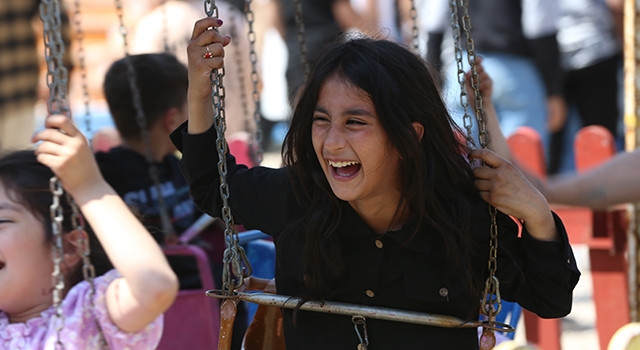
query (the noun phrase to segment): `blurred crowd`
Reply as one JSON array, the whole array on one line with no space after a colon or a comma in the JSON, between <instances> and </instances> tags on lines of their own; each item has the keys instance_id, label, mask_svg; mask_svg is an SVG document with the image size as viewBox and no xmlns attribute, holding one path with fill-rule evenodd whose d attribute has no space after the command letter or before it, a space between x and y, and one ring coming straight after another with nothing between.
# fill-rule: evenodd
<instances>
[{"instance_id":1,"label":"blurred crowd","mask_svg":"<svg viewBox=\"0 0 640 350\"><path fill-rule=\"evenodd\" d=\"M502 131L508 136L521 126L533 127L540 135L546 148L548 172L552 174L573 171L572 140L579 127L595 124L605 126L622 143L621 111L622 33L622 0L549 0L539 1L477 0L469 2L469 8L457 8L460 19L467 11L471 19L475 53L485 58L484 65L496 84L492 97L497 108ZM110 1L80 1L80 9L71 1L62 1L63 34L70 46L70 104L77 120L84 114L86 99L93 116L86 119L86 131L95 135L100 148L118 142L109 122L101 86L104 74L111 63L128 53L171 52L186 64L186 46L191 34L191 23L205 15L203 1L122 1L121 11ZM232 38L231 47L227 50L225 79L228 133L243 132L255 134L254 112L257 105L262 116L263 149L278 150L297 91L304 77L296 15L296 2L285 0L217 0L218 15L225 23L221 30ZM445 98L456 120L462 123L450 4L444 0L300 0L303 15L307 62L311 63L322 50L323 44L345 33L357 33L402 42L410 46L417 42L420 55L433 64L442 80ZM0 63L0 148L28 147L31 133L46 113L45 104L36 109L37 101L45 101L48 95L37 1L3 1L0 11L7 34L0 41L2 56ZM247 35L249 27L244 15L247 8L253 11L251 26L255 55L250 55L251 47ZM466 62L466 39L463 21L460 21L461 55ZM120 28L119 11L126 30ZM78 37L84 38L83 47L79 46Z\"/></svg>"}]
</instances>

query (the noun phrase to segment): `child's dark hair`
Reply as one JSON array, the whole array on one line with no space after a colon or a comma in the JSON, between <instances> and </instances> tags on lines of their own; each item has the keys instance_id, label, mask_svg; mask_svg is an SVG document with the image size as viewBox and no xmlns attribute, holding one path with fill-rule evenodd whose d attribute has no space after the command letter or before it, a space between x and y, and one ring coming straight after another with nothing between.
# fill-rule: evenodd
<instances>
[{"instance_id":1,"label":"child's dark hair","mask_svg":"<svg viewBox=\"0 0 640 350\"><path fill-rule=\"evenodd\" d=\"M108 106L116 127L122 138L127 139L136 139L140 137L140 129L136 120L136 109L133 102L134 97L130 88L129 80L130 76L126 59L130 60L134 67L137 86L140 92L141 102L147 128L148 130L171 108L183 108L186 104L188 84L188 74L187 67L174 56L166 53L132 55L114 62L106 73L103 87Z\"/></svg>"},{"instance_id":2,"label":"child's dark hair","mask_svg":"<svg viewBox=\"0 0 640 350\"><path fill-rule=\"evenodd\" d=\"M45 232L45 240L53 243L53 236L50 212L50 207L53 201L53 196L49 188L50 178L54 176L53 172L46 166L37 161L35 154L32 150L25 150L8 153L0 156L0 184L5 187L6 194L10 199L23 206L42 222ZM113 268L92 229L85 223L85 230L89 236L92 263L96 271L96 275L101 275ZM63 232L71 232L74 228L71 222L72 210L64 194L60 202L64 212ZM69 282L72 286L83 280L82 267L80 263L69 276Z\"/></svg>"}]
</instances>

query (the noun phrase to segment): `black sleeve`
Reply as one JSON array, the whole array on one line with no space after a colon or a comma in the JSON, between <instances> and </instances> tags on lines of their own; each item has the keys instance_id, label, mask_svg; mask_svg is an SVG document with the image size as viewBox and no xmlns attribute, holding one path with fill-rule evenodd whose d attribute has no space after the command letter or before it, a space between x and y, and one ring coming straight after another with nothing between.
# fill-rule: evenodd
<instances>
[{"instance_id":1,"label":"black sleeve","mask_svg":"<svg viewBox=\"0 0 640 350\"><path fill-rule=\"evenodd\" d=\"M287 219L289 193L291 189L290 182L286 173L286 169L273 169L262 167L256 167L249 169L244 165L236 164L234 156L227 154L227 174L226 179L229 189L229 204L235 224L241 224L247 229L258 229L268 234L275 235L283 230ZM214 127L201 134L187 134L187 121L171 134L172 141L182 154L180 168L188 184L190 194L197 208L201 211L215 217L221 217L223 202L220 189L220 177L218 171L218 155L216 149L216 131Z\"/></svg>"},{"instance_id":2,"label":"black sleeve","mask_svg":"<svg viewBox=\"0 0 640 350\"><path fill-rule=\"evenodd\" d=\"M560 53L558 43L556 39L556 34L554 34L534 39L529 39L528 41L531 52L536 65L542 76L546 88L547 96L561 94L562 92L563 71L560 65Z\"/></svg>"},{"instance_id":3,"label":"black sleeve","mask_svg":"<svg viewBox=\"0 0 640 350\"><path fill-rule=\"evenodd\" d=\"M521 306L543 318L552 318L563 317L570 313L572 304L572 293L580 275L563 223L557 215L553 213L559 236L558 241L541 241L534 238L523 228L520 238L508 233L499 234L498 273L502 298L506 300L518 302Z\"/></svg>"}]
</instances>

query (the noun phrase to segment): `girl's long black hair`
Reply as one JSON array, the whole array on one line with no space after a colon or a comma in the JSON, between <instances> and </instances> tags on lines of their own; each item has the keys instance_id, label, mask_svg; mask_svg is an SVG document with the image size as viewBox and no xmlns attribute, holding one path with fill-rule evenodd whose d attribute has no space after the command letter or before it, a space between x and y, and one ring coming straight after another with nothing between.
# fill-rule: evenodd
<instances>
[{"instance_id":1,"label":"girl's long black hair","mask_svg":"<svg viewBox=\"0 0 640 350\"><path fill-rule=\"evenodd\" d=\"M340 201L333 193L326 179L314 150L311 138L313 115L323 83L333 76L338 76L367 94L374 104L380 121L401 158L400 172L403 203L420 223L413 234L419 234L421 226L428 225L436 229L445 241L448 256L456 272L467 277L469 292L477 298L479 294L478 285L471 268L472 242L470 235L472 200L478 196L473 184L472 171L465 157L467 146L460 130L449 115L430 69L422 59L404 47L390 41L359 38L331 44L316 62L295 108L290 129L284 141L283 158L290 170L292 178L300 182L296 196L308 206L307 212L284 233L283 239L304 234L303 269L304 281L308 294L305 299L328 299L344 277L344 261L336 230L342 215ZM418 122L424 126L424 134L420 140L411 123Z\"/></svg>"}]
</instances>

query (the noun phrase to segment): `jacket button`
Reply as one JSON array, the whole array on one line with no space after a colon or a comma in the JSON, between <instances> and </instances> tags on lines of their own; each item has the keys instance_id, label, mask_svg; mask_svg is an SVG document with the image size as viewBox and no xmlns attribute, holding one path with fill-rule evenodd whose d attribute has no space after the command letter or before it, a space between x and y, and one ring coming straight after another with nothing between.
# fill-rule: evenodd
<instances>
[{"instance_id":1,"label":"jacket button","mask_svg":"<svg viewBox=\"0 0 640 350\"><path fill-rule=\"evenodd\" d=\"M376 247L382 249L383 247L383 243L379 240L375 240L375 243Z\"/></svg>"},{"instance_id":2,"label":"jacket button","mask_svg":"<svg viewBox=\"0 0 640 350\"><path fill-rule=\"evenodd\" d=\"M439 293L442 298L443 297L447 297L449 292L447 288L444 287L439 290Z\"/></svg>"},{"instance_id":3,"label":"jacket button","mask_svg":"<svg viewBox=\"0 0 640 350\"><path fill-rule=\"evenodd\" d=\"M366 290L366 292L365 292L368 297L372 298L376 295L375 294L372 290Z\"/></svg>"}]
</instances>

